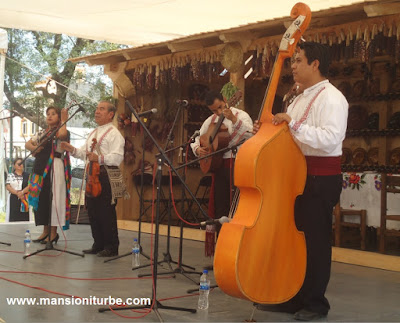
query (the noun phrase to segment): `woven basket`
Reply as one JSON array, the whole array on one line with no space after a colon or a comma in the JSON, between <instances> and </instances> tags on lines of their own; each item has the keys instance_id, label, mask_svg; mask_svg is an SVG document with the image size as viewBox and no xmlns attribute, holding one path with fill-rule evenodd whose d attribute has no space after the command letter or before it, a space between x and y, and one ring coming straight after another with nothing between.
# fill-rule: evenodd
<instances>
[{"instance_id":1,"label":"woven basket","mask_svg":"<svg viewBox=\"0 0 400 323\"><path fill-rule=\"evenodd\" d=\"M220 59L221 63L229 72L233 73L237 72L243 63L243 51L242 47L239 43L235 42L231 43L226 44L224 48L222 49Z\"/></svg>"}]
</instances>

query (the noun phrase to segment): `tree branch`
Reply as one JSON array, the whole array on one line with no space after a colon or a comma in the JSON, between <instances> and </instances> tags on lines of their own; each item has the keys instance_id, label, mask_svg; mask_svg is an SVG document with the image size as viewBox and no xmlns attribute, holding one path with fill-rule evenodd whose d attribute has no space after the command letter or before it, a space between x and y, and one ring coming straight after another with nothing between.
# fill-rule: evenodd
<instances>
[{"instance_id":1,"label":"tree branch","mask_svg":"<svg viewBox=\"0 0 400 323\"><path fill-rule=\"evenodd\" d=\"M21 114L23 114L25 118L36 124L38 124L38 120L37 116L35 116L31 115L25 108L24 109L14 96L12 92L11 92L7 83L5 81L4 88L4 93L14 110ZM43 128L46 128L46 124L45 120L42 118L40 119L39 120L39 126Z\"/></svg>"},{"instance_id":2,"label":"tree branch","mask_svg":"<svg viewBox=\"0 0 400 323\"><path fill-rule=\"evenodd\" d=\"M36 48L45 61L47 62L47 60L45 59L47 55L44 50L42 44L40 40L40 36L38 32L34 31L31 31L33 35L35 38L36 44Z\"/></svg>"},{"instance_id":3,"label":"tree branch","mask_svg":"<svg viewBox=\"0 0 400 323\"><path fill-rule=\"evenodd\" d=\"M58 53L61 47L62 41L62 35L60 34L56 34L54 38L53 46L53 50L57 51L57 53Z\"/></svg>"}]
</instances>

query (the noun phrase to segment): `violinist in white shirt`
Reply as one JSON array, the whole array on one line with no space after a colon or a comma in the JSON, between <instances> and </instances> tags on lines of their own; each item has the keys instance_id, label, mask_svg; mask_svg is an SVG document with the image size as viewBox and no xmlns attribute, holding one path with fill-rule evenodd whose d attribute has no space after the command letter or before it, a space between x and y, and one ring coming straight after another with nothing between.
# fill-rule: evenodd
<instances>
[{"instance_id":1,"label":"violinist in white shirt","mask_svg":"<svg viewBox=\"0 0 400 323\"><path fill-rule=\"evenodd\" d=\"M100 169L99 181L101 185L101 193L97 196L89 196L86 190L86 199L92 234L94 242L90 249L82 250L86 254L96 254L100 257L110 257L118 255L119 240L118 235L116 209L116 200L112 191L113 185L110 184L111 180L107 169L117 169L123 159L125 141L118 129L111 123L116 113L116 107L111 103L107 101L102 101L98 103L95 113L95 120L98 126L89 136L84 146L78 149L65 142L61 143L64 150L71 152L74 157L85 160L86 157L90 162L98 162Z\"/></svg>"}]
</instances>

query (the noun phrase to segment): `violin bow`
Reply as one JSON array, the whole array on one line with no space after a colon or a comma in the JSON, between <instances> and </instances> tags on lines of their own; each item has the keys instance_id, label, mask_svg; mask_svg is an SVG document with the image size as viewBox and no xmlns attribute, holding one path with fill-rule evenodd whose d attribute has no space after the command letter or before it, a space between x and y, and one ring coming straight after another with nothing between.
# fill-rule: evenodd
<instances>
[{"instance_id":1,"label":"violin bow","mask_svg":"<svg viewBox=\"0 0 400 323\"><path fill-rule=\"evenodd\" d=\"M86 172L88 161L87 155L85 158L84 169L84 171L82 179L82 181L79 193L78 206L78 210L76 219L75 224L78 224L80 214L81 202L81 198L83 189L83 185L85 180L86 174Z\"/></svg>"}]
</instances>

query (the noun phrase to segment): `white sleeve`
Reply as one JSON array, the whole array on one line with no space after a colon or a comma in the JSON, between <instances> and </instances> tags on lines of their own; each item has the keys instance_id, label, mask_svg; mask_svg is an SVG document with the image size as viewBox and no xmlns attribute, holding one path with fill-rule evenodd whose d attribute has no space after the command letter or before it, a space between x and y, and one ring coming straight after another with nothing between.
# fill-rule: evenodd
<instances>
[{"instance_id":1,"label":"white sleeve","mask_svg":"<svg viewBox=\"0 0 400 323\"><path fill-rule=\"evenodd\" d=\"M323 107L324 114L322 113L320 121L320 126L316 127L305 124L299 124L296 120L292 120L289 124L290 131L298 141L315 149L318 149L328 153L332 152L343 140L345 136L347 126L348 108L348 104L345 99L339 100L331 98L327 98Z\"/></svg>"},{"instance_id":2,"label":"white sleeve","mask_svg":"<svg viewBox=\"0 0 400 323\"><path fill-rule=\"evenodd\" d=\"M195 138L195 142L190 144L190 146L192 150L194 155L198 157L198 156L196 153L197 148L200 147L200 136L201 136L205 133L206 133L211 123L212 116L211 116L205 120L200 129L200 135Z\"/></svg>"},{"instance_id":3,"label":"white sleeve","mask_svg":"<svg viewBox=\"0 0 400 323\"><path fill-rule=\"evenodd\" d=\"M237 116L237 121L233 126L232 132L233 136L231 139L230 143L235 144L236 144L243 139L248 140L251 136L252 138L253 124L252 120L250 117L245 111L239 111L238 115Z\"/></svg>"},{"instance_id":4,"label":"white sleeve","mask_svg":"<svg viewBox=\"0 0 400 323\"><path fill-rule=\"evenodd\" d=\"M74 152L71 155L76 158L78 158L82 160L85 160L86 156L86 142L84 145L79 148L76 148Z\"/></svg>"},{"instance_id":5,"label":"white sleeve","mask_svg":"<svg viewBox=\"0 0 400 323\"><path fill-rule=\"evenodd\" d=\"M124 151L125 139L116 128L115 130L108 134L104 139L105 150L107 153L99 156L99 165L115 166L119 166L124 158Z\"/></svg>"},{"instance_id":6,"label":"white sleeve","mask_svg":"<svg viewBox=\"0 0 400 323\"><path fill-rule=\"evenodd\" d=\"M9 173L7 176L6 182L5 185L11 185L12 180L13 182L13 177L12 173Z\"/></svg>"}]
</instances>

